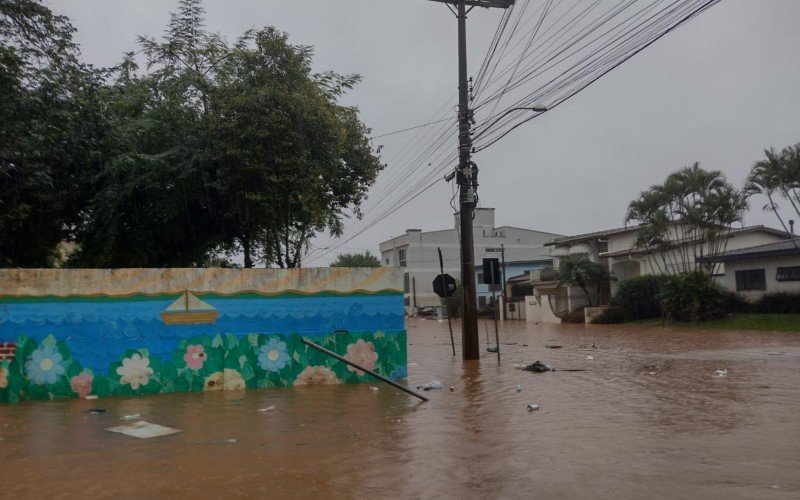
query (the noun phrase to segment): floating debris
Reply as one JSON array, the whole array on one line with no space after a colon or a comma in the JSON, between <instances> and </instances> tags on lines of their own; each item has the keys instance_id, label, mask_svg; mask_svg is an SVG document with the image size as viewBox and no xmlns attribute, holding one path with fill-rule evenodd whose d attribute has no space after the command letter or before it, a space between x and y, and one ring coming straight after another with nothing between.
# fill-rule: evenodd
<instances>
[{"instance_id":1,"label":"floating debris","mask_svg":"<svg viewBox=\"0 0 800 500\"><path fill-rule=\"evenodd\" d=\"M527 371L539 373L553 371L555 371L555 369L537 360L533 363L529 365L524 366L521 368L523 371Z\"/></svg>"},{"instance_id":2,"label":"floating debris","mask_svg":"<svg viewBox=\"0 0 800 500\"><path fill-rule=\"evenodd\" d=\"M181 432L180 430L143 421L139 421L134 423L125 425L107 428L105 429L111 432L119 433L139 438L150 438L168 435Z\"/></svg>"},{"instance_id":3,"label":"floating debris","mask_svg":"<svg viewBox=\"0 0 800 500\"><path fill-rule=\"evenodd\" d=\"M714 374L712 374L712 378L723 378L727 377L728 371L727 373L727 369L723 369L725 370L716 370Z\"/></svg>"},{"instance_id":4,"label":"floating debris","mask_svg":"<svg viewBox=\"0 0 800 500\"><path fill-rule=\"evenodd\" d=\"M127 415L120 417L120 420L126 421L137 420L141 418L141 416L139 413L138 413Z\"/></svg>"},{"instance_id":5,"label":"floating debris","mask_svg":"<svg viewBox=\"0 0 800 500\"><path fill-rule=\"evenodd\" d=\"M454 386L450 386L449 388L450 392L454 392L455 391L455 387Z\"/></svg>"},{"instance_id":6,"label":"floating debris","mask_svg":"<svg viewBox=\"0 0 800 500\"><path fill-rule=\"evenodd\" d=\"M589 355L586 358L586 360L592 360L594 359L593 356Z\"/></svg>"},{"instance_id":7,"label":"floating debris","mask_svg":"<svg viewBox=\"0 0 800 500\"><path fill-rule=\"evenodd\" d=\"M545 347L551 349L559 349L563 348L563 346L555 344L546 344Z\"/></svg>"},{"instance_id":8,"label":"floating debris","mask_svg":"<svg viewBox=\"0 0 800 500\"><path fill-rule=\"evenodd\" d=\"M373 392L377 392L379 389L379 388L375 386L371 386L370 385L369 390Z\"/></svg>"},{"instance_id":9,"label":"floating debris","mask_svg":"<svg viewBox=\"0 0 800 500\"><path fill-rule=\"evenodd\" d=\"M100 408L93 408L85 411L85 413L94 414L104 414L108 411L106 409Z\"/></svg>"},{"instance_id":10,"label":"floating debris","mask_svg":"<svg viewBox=\"0 0 800 500\"><path fill-rule=\"evenodd\" d=\"M93 400L98 399L98 396L96 395L86 395L84 398L84 399L89 400Z\"/></svg>"},{"instance_id":11,"label":"floating debris","mask_svg":"<svg viewBox=\"0 0 800 500\"><path fill-rule=\"evenodd\" d=\"M237 443L237 439L235 438L231 438L227 439L218 440L210 441L189 441L190 443L201 444L232 444Z\"/></svg>"},{"instance_id":12,"label":"floating debris","mask_svg":"<svg viewBox=\"0 0 800 500\"><path fill-rule=\"evenodd\" d=\"M527 404L527 409L529 412L532 411L539 410L540 408L541 407L537 404L529 404L528 406Z\"/></svg>"},{"instance_id":13,"label":"floating debris","mask_svg":"<svg viewBox=\"0 0 800 500\"><path fill-rule=\"evenodd\" d=\"M421 389L425 391L427 391L435 389L442 389L443 386L441 382L434 380L422 386L417 386L417 389Z\"/></svg>"},{"instance_id":14,"label":"floating debris","mask_svg":"<svg viewBox=\"0 0 800 500\"><path fill-rule=\"evenodd\" d=\"M498 351L498 346L496 345L490 345L486 347L486 349L488 352L495 353Z\"/></svg>"},{"instance_id":15,"label":"floating debris","mask_svg":"<svg viewBox=\"0 0 800 500\"><path fill-rule=\"evenodd\" d=\"M268 412L273 411L276 409L275 405L270 405L270 406L263 408L258 409L257 412Z\"/></svg>"},{"instance_id":16,"label":"floating debris","mask_svg":"<svg viewBox=\"0 0 800 500\"><path fill-rule=\"evenodd\" d=\"M521 392L522 390L522 388L520 384L517 384L516 389L517 392Z\"/></svg>"}]
</instances>

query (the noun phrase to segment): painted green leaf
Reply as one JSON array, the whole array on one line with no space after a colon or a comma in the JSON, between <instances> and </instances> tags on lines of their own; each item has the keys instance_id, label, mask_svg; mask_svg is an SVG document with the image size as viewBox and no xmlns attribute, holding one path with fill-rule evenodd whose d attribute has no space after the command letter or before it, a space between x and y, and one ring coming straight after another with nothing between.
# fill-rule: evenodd
<instances>
[{"instance_id":1,"label":"painted green leaf","mask_svg":"<svg viewBox=\"0 0 800 500\"><path fill-rule=\"evenodd\" d=\"M223 345L223 340L221 335L217 334L213 339L211 343L211 346L215 348L222 347Z\"/></svg>"},{"instance_id":2,"label":"painted green leaf","mask_svg":"<svg viewBox=\"0 0 800 500\"><path fill-rule=\"evenodd\" d=\"M258 347L259 343L259 335L254 333L251 333L247 335L247 339L249 343L252 347Z\"/></svg>"},{"instance_id":3,"label":"painted green leaf","mask_svg":"<svg viewBox=\"0 0 800 500\"><path fill-rule=\"evenodd\" d=\"M57 344L55 337L51 334L46 337L41 341L41 345L47 347L51 347L55 348Z\"/></svg>"}]
</instances>

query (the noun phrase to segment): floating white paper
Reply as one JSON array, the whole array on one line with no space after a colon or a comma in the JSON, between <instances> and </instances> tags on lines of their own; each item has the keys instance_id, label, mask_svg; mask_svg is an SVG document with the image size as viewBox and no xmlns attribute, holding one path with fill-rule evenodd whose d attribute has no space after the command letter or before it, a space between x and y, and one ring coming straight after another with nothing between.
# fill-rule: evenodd
<instances>
[{"instance_id":1,"label":"floating white paper","mask_svg":"<svg viewBox=\"0 0 800 500\"><path fill-rule=\"evenodd\" d=\"M156 424L149 423L145 421L139 421L134 423L107 428L106 430L139 438L150 438L168 435L181 432L180 430Z\"/></svg>"}]
</instances>

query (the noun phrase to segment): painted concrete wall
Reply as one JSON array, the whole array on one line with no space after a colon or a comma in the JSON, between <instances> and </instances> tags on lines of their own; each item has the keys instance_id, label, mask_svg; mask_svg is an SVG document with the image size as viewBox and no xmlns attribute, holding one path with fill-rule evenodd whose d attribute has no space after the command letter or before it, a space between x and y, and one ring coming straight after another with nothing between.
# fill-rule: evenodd
<instances>
[{"instance_id":1,"label":"painted concrete wall","mask_svg":"<svg viewBox=\"0 0 800 500\"><path fill-rule=\"evenodd\" d=\"M395 379L406 376L406 337L403 322L402 272L392 268L362 269L324 268L287 270L255 269L127 269L105 270L33 269L0 269L0 373L0 401L70 397L122 395L367 381L367 376L304 345L300 338L309 338L354 361Z\"/></svg>"}]
</instances>

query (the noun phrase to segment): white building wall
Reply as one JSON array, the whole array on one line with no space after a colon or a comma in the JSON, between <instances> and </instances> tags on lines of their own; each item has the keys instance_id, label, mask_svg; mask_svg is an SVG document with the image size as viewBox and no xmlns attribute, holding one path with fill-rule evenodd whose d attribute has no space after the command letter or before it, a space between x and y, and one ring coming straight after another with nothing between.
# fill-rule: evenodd
<instances>
[{"instance_id":1,"label":"white building wall","mask_svg":"<svg viewBox=\"0 0 800 500\"><path fill-rule=\"evenodd\" d=\"M800 292L800 281L776 281L777 269L780 267L787 267L800 266L800 256L785 256L783 257L775 257L756 259L750 259L738 261L730 261L726 263L725 273L723 277L718 278L718 282L729 290L736 291L745 298L751 301L756 300L766 293L785 292ZM737 291L736 286L736 271L749 270L754 270L757 269L765 269L766 291Z\"/></svg>"},{"instance_id":2,"label":"white building wall","mask_svg":"<svg viewBox=\"0 0 800 500\"><path fill-rule=\"evenodd\" d=\"M406 295L407 313L413 313L418 308L441 305L440 298L432 291L432 281L440 273L439 260L437 248L441 248L444 266L444 273L449 274L457 280L461 279L461 267L459 245L459 232L457 228L426 232L415 229L408 229L405 234L380 243L381 264L385 266L400 266L400 251L404 249L406 257L404 271L408 275L409 289ZM505 249L505 261L550 260L550 248L543 245L561 235L506 226L494 228L494 209L481 208L476 210L473 229L474 235L476 274L481 271L482 258L501 258L501 244ZM412 293L410 284L412 280L416 283L416 293Z\"/></svg>"}]
</instances>

